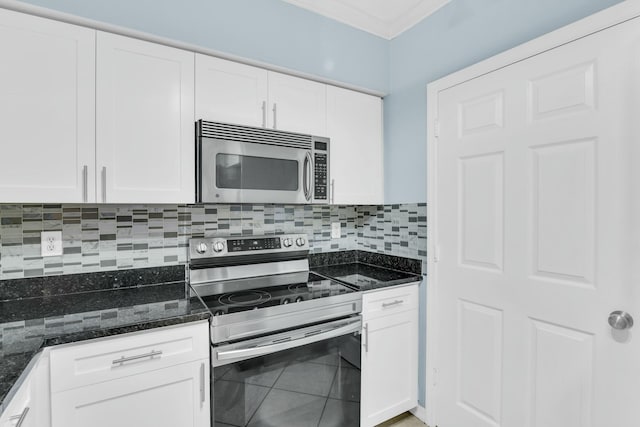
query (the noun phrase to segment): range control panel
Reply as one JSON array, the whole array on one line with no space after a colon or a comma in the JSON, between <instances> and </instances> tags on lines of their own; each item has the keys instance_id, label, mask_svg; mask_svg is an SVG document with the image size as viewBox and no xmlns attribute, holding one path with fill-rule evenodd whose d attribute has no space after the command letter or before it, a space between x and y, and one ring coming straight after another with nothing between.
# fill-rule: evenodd
<instances>
[{"instance_id":1,"label":"range control panel","mask_svg":"<svg viewBox=\"0 0 640 427\"><path fill-rule=\"evenodd\" d=\"M309 251L309 246L308 239L306 234L290 234L278 236L263 236L231 237L195 238L189 240L189 249L190 259L203 259L217 257L250 254L272 254L301 251Z\"/></svg>"},{"instance_id":2,"label":"range control panel","mask_svg":"<svg viewBox=\"0 0 640 427\"><path fill-rule=\"evenodd\" d=\"M274 249L279 249L282 247L282 243L279 237L274 238L267 238L245 239L227 239L227 248L229 252L253 251L257 250Z\"/></svg>"}]
</instances>

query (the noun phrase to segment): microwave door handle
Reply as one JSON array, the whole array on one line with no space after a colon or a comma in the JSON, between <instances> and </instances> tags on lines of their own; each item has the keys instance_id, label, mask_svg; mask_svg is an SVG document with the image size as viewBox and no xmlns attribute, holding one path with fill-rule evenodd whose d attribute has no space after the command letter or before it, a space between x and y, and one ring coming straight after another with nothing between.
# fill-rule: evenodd
<instances>
[{"instance_id":1,"label":"microwave door handle","mask_svg":"<svg viewBox=\"0 0 640 427\"><path fill-rule=\"evenodd\" d=\"M311 152L307 152L305 158L304 162L303 175L303 184L304 194L307 201L311 201L312 191L312 184L313 164L312 159Z\"/></svg>"}]
</instances>

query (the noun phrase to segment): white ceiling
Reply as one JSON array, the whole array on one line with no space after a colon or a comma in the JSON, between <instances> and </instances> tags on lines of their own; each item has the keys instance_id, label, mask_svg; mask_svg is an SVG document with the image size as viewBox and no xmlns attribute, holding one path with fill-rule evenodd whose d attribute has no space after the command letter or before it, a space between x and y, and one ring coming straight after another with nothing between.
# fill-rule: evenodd
<instances>
[{"instance_id":1,"label":"white ceiling","mask_svg":"<svg viewBox=\"0 0 640 427\"><path fill-rule=\"evenodd\" d=\"M426 17L431 14L451 0L282 0L289 3L309 10L387 39L391 39L413 26Z\"/></svg>"}]
</instances>

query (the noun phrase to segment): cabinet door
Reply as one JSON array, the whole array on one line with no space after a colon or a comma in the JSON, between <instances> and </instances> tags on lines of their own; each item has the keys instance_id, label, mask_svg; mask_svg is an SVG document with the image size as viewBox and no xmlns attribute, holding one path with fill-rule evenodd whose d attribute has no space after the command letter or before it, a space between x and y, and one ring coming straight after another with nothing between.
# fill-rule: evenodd
<instances>
[{"instance_id":1,"label":"cabinet door","mask_svg":"<svg viewBox=\"0 0 640 427\"><path fill-rule=\"evenodd\" d=\"M326 85L319 83L274 72L269 72L268 76L269 82L269 102L267 114L267 121L268 127L280 130L322 136L326 136Z\"/></svg>"},{"instance_id":2,"label":"cabinet door","mask_svg":"<svg viewBox=\"0 0 640 427\"><path fill-rule=\"evenodd\" d=\"M98 202L117 203L191 203L195 202L194 124L194 53L112 34L97 32L97 97L96 164L98 168Z\"/></svg>"},{"instance_id":3,"label":"cabinet door","mask_svg":"<svg viewBox=\"0 0 640 427\"><path fill-rule=\"evenodd\" d=\"M0 416L0 427L15 427L20 423L20 427L44 427L48 424L46 419L39 419L43 415L37 395L39 383L38 372L38 361L36 365L29 368L30 370L9 402L5 402L6 406Z\"/></svg>"},{"instance_id":4,"label":"cabinet door","mask_svg":"<svg viewBox=\"0 0 640 427\"><path fill-rule=\"evenodd\" d=\"M52 427L58 427L177 427L205 427L210 425L209 374L209 360L202 360L146 373L52 394Z\"/></svg>"},{"instance_id":5,"label":"cabinet door","mask_svg":"<svg viewBox=\"0 0 640 427\"><path fill-rule=\"evenodd\" d=\"M417 405L417 343L418 339L417 328L418 319L416 310L410 310L391 315L364 320L361 384L362 395L361 408L361 423L363 427L374 426L412 408Z\"/></svg>"},{"instance_id":6,"label":"cabinet door","mask_svg":"<svg viewBox=\"0 0 640 427\"><path fill-rule=\"evenodd\" d=\"M196 54L196 119L200 119L258 127L266 127L267 89L267 71L259 68L200 54Z\"/></svg>"},{"instance_id":7,"label":"cabinet door","mask_svg":"<svg viewBox=\"0 0 640 427\"><path fill-rule=\"evenodd\" d=\"M331 86L327 86L327 135L331 139L330 148L332 191L331 201L335 204L384 204L384 196L382 102L381 98Z\"/></svg>"},{"instance_id":8,"label":"cabinet door","mask_svg":"<svg viewBox=\"0 0 640 427\"><path fill-rule=\"evenodd\" d=\"M95 200L94 167L95 121L95 31L85 28L6 10L0 8L0 113L2 123L0 130L0 144L2 151L0 158L0 202L73 203Z\"/></svg>"}]
</instances>

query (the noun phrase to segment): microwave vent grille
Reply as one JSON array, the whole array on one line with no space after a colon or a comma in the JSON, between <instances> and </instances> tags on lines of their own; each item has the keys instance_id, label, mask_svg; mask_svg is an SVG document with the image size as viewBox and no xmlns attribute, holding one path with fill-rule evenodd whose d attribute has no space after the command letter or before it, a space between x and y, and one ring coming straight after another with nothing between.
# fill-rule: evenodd
<instances>
[{"instance_id":1,"label":"microwave vent grille","mask_svg":"<svg viewBox=\"0 0 640 427\"><path fill-rule=\"evenodd\" d=\"M310 150L312 147L312 136L276 130L236 125L223 123L203 121L199 121L200 137L217 139L227 141L234 141L246 143L253 143Z\"/></svg>"}]
</instances>

